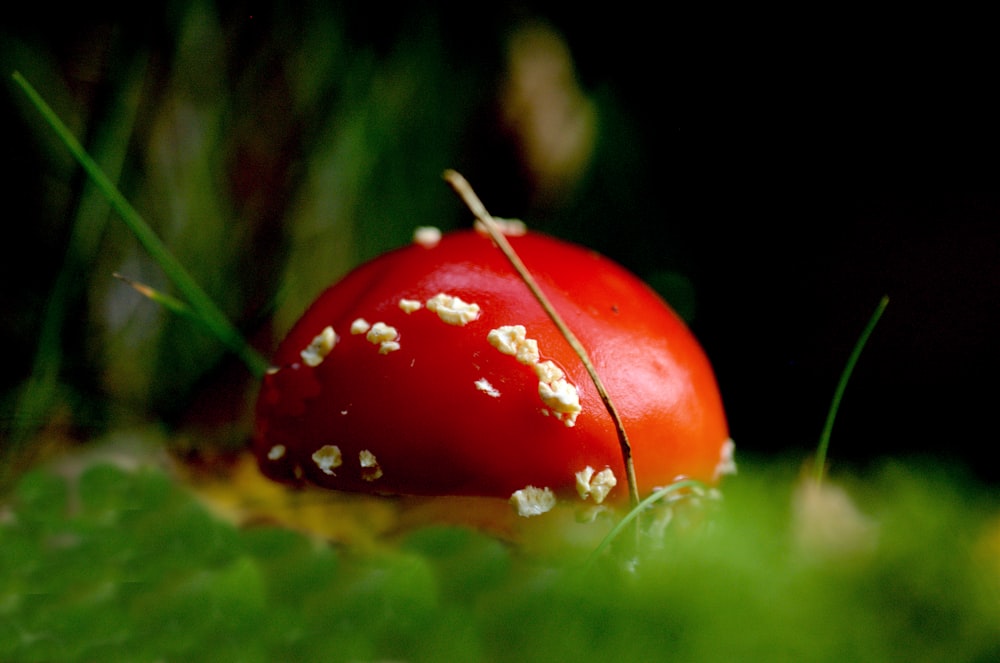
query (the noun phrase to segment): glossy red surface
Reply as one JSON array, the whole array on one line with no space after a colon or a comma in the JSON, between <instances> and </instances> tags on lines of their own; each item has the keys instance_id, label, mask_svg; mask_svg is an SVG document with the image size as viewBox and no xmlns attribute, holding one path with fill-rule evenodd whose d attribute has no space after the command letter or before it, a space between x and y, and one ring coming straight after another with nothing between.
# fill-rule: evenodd
<instances>
[{"instance_id":1,"label":"glossy red surface","mask_svg":"<svg viewBox=\"0 0 1000 663\"><path fill-rule=\"evenodd\" d=\"M609 499L627 497L622 459L615 429L584 367L504 257L489 239L471 230L447 234L435 248L409 245L364 264L322 294L292 329L272 359L278 370L264 378L256 413L255 450L264 473L279 480L303 480L330 488L388 493L490 495L504 497L525 486L547 487L562 495L575 494L575 473L589 465L598 471L610 466L619 480ZM639 488L643 494L682 475L713 482L729 433L711 365L687 327L651 289L621 267L591 251L532 232L510 241L551 301L586 348L622 416L631 439ZM578 390L582 410L572 427L545 411L534 370L489 345L489 330L507 325L524 325L528 338L537 339L541 359L554 361ZM479 318L463 326L449 325L425 307L408 314L399 308L400 298L424 302L441 292L480 306ZM399 350L384 354L363 335L352 334L349 327L357 317L397 328ZM318 367L306 367L299 353L328 325L336 332L339 340ZM323 445L337 445L344 463L326 474L311 457ZM371 481L374 468L361 468L359 453L374 453L381 475ZM494 396L476 386L484 378L500 395Z\"/></svg>"}]
</instances>

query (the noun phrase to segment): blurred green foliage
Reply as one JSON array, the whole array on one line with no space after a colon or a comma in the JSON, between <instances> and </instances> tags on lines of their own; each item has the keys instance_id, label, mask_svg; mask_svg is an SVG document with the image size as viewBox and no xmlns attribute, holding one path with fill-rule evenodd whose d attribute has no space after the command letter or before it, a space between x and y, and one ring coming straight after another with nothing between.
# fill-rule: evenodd
<instances>
[{"instance_id":1,"label":"blurred green foliage","mask_svg":"<svg viewBox=\"0 0 1000 663\"><path fill-rule=\"evenodd\" d=\"M889 465L851 490L878 527L878 543L873 550L825 553L799 545L792 516L794 472L758 466L727 484L726 499L707 522L685 529L672 529L649 549L635 569L627 572L610 557L591 567L561 561L558 554L535 558L484 534L452 526L419 529L362 554L274 526L237 527L216 518L163 471L147 465L131 470L94 462L76 474L39 468L23 476L0 522L0 659L14 661L203 661L394 660L423 661L679 660L696 661L988 661L1000 654L1000 531L995 498L928 467Z\"/></svg>"}]
</instances>

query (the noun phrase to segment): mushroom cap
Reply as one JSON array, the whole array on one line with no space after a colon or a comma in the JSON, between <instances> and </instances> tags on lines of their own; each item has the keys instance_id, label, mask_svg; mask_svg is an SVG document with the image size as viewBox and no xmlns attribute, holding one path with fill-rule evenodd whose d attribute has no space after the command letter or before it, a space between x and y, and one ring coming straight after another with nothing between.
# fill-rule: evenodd
<instances>
[{"instance_id":1,"label":"mushroom cap","mask_svg":"<svg viewBox=\"0 0 1000 663\"><path fill-rule=\"evenodd\" d=\"M361 266L321 294L279 346L261 388L256 411L254 450L263 472L272 478L345 490L396 494L508 496L529 485L566 496L578 492L577 472L610 468L619 482L608 499L627 498L624 466L615 427L582 363L491 239L471 229L447 234L432 248L414 244L390 252ZM589 250L535 232L508 238L545 293L588 352L629 433L639 491L643 494L683 476L715 483L732 446L714 374L704 352L680 318L643 282L620 266ZM518 327L537 344L538 356L520 358L503 352L488 338L491 331ZM478 306L478 313L464 307L464 320L427 305L440 293ZM549 388L575 388L580 407L574 418L572 398L541 397L543 379ZM559 385L535 364L548 361L563 371L565 384Z\"/></svg>"}]
</instances>

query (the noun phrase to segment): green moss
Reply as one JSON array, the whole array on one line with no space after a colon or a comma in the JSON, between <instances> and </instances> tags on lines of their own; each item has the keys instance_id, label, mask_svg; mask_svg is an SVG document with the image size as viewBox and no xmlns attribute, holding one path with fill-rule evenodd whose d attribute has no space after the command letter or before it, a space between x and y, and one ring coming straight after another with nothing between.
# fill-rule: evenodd
<instances>
[{"instance_id":1,"label":"green moss","mask_svg":"<svg viewBox=\"0 0 1000 663\"><path fill-rule=\"evenodd\" d=\"M624 568L610 555L589 566L534 558L485 534L454 527L428 527L370 552L341 549L276 526L237 528L214 517L161 471L96 465L84 471L75 485L43 469L22 476L0 527L0 656L5 660L416 660L671 660L987 661L1000 650L1000 567L988 551L998 523L997 500L966 479L892 462L853 490L859 509L878 526L875 547L824 555L797 542L794 512L796 473L776 466L749 466L726 486L725 498L705 522L668 530L660 542L650 541L635 568Z\"/></svg>"}]
</instances>

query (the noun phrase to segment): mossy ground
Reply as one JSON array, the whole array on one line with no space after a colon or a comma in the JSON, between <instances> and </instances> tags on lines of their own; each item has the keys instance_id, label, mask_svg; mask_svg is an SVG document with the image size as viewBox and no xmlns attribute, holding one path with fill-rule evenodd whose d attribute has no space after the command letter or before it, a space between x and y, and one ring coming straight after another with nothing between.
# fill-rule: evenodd
<instances>
[{"instance_id":1,"label":"mossy ground","mask_svg":"<svg viewBox=\"0 0 1000 663\"><path fill-rule=\"evenodd\" d=\"M15 661L297 660L518 661L531 660L988 661L1000 652L1000 503L976 483L920 463L888 462L876 472L825 486L852 503L849 516L866 524L860 535L836 516L840 497L804 506L801 474L791 465L751 462L725 484L724 497L685 524L680 517L656 535L647 535L634 565L608 553L589 563L574 542L561 549L551 536L543 548L454 523L393 527L392 516L371 519L374 498L352 499L334 509L294 510L295 492L254 489L252 478L234 482L226 518L208 505L219 500L158 463L118 457L42 466L22 476L3 508L0 529L0 659ZM836 536L817 535L811 519L828 519Z\"/></svg>"}]
</instances>

